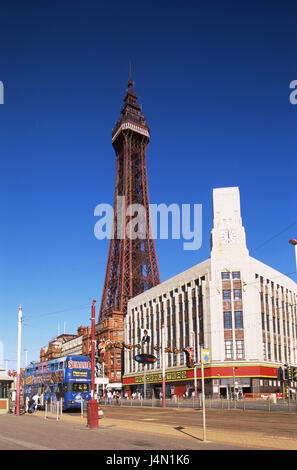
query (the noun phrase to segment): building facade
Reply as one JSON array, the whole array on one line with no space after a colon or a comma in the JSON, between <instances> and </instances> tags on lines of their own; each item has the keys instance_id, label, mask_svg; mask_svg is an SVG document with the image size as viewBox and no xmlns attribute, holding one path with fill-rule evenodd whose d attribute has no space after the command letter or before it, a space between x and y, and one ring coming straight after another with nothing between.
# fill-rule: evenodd
<instances>
[{"instance_id":1,"label":"building facade","mask_svg":"<svg viewBox=\"0 0 297 470\"><path fill-rule=\"evenodd\" d=\"M48 346L43 347L40 352L40 362L48 361L59 357L63 357L69 355L90 355L91 345L91 328L89 327L80 326L77 330L77 335L69 334L62 334L55 338L49 342Z\"/></svg>"},{"instance_id":2,"label":"building facade","mask_svg":"<svg viewBox=\"0 0 297 470\"><path fill-rule=\"evenodd\" d=\"M192 390L194 386L194 368L186 368L186 360L183 348L194 348L194 362L200 363L200 346L210 350L211 363L205 367L206 394L214 396L229 396L232 389L240 390L244 393L282 392L282 385L277 376L278 368L286 364L297 365L296 347L297 341L297 316L296 312L297 286L293 280L250 256L246 244L245 230L242 224L239 192L239 188L219 188L213 190L213 228L211 232L211 253L210 258L165 282L130 300L125 321L125 341L134 347L130 350L125 350L125 372L123 383L127 391L142 390L144 378L144 366L134 360L136 352L148 352L157 356L157 361L146 366L146 381L149 394L157 396L161 389L161 329L164 324L165 334L166 395L181 395ZM151 331L150 345L142 346L140 335L143 327ZM200 370L198 366L198 390L200 387ZM290 387L294 389L297 384L291 381Z\"/></svg>"}]
</instances>

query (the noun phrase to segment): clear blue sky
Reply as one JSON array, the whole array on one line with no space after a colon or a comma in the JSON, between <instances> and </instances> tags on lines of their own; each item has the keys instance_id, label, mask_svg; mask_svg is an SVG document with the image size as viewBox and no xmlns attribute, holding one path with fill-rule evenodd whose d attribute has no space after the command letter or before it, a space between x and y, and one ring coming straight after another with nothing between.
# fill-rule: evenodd
<instances>
[{"instance_id":1,"label":"clear blue sky","mask_svg":"<svg viewBox=\"0 0 297 470\"><path fill-rule=\"evenodd\" d=\"M251 254L284 273L292 273L296 270L292 248L287 239L297 236L297 224L253 252L260 245L296 221L296 176L297 108L289 103L289 83L297 77L297 2L179 1L125 2L71 1L2 1L1 5L0 26L0 77L5 89L5 104L0 106L0 142L1 162L0 207L1 213L0 254L0 341L4 342L5 358L16 359L17 317L19 303L24 307L23 348L29 349L29 360L38 359L39 349L57 334L59 321L61 330L65 320L67 332L75 332L78 325L89 324L91 300L97 298L97 313L101 298L109 241L98 241L93 235L95 206L102 202L113 203L115 158L111 143L111 130L119 114L126 88L130 59L136 90L151 129L151 141L147 152L150 201L156 203L203 203L203 245L199 251L183 251L183 241L157 241L156 245L162 281L206 259L209 255L210 230L212 226L212 187L240 186L243 221Z\"/></svg>"}]
</instances>

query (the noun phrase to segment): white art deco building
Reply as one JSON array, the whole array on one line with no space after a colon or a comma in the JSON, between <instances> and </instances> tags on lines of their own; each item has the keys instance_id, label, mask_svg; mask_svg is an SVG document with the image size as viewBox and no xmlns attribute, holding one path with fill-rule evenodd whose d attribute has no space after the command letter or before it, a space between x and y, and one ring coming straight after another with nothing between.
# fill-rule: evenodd
<instances>
[{"instance_id":1,"label":"white art deco building","mask_svg":"<svg viewBox=\"0 0 297 470\"><path fill-rule=\"evenodd\" d=\"M297 285L293 280L250 256L246 244L246 238L241 216L239 189L235 187L213 189L213 228L211 232L211 257L205 261L130 300L125 321L125 342L134 345L141 343L141 329L145 328L151 331L151 344L144 350L125 350L125 372L122 383L127 391L142 390L144 378L143 366L134 360L136 352L149 352L157 357L158 361L147 366L146 377L148 392L157 395L161 388L161 351L157 350L161 343L161 326L165 324L165 345L168 349L165 355L166 365L166 393L180 395L194 386L194 370L186 367L185 353L180 350L186 347L195 347L195 361L200 362L200 344L210 350L211 361L205 371L207 395L228 395L233 385L245 393L282 392L282 385L277 376L277 369L284 364L297 365L296 347L297 343L297 316L296 311ZM200 370L197 370L198 390L200 386ZM297 386L293 381L291 387Z\"/></svg>"}]
</instances>

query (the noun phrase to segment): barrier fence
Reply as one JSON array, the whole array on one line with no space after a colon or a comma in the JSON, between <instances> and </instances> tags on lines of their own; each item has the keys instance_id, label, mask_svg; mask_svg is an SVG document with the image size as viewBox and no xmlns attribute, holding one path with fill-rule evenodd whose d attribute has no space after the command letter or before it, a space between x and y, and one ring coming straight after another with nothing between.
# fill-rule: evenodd
<instances>
[{"instance_id":1,"label":"barrier fence","mask_svg":"<svg viewBox=\"0 0 297 470\"><path fill-rule=\"evenodd\" d=\"M297 396L293 399L276 399L276 397L268 396L261 397L250 397L239 399L231 399L206 397L205 401L205 405L207 409L235 410L247 411L248 410L255 410L271 412L290 412L297 413ZM141 398L130 399L120 398L122 399L100 400L100 405L110 406L141 407L148 407L157 408L162 407L162 399L147 399L145 400ZM191 408L200 409L202 408L201 397L197 399L193 398L184 399L177 397L175 400L166 398L166 408L183 408L187 409Z\"/></svg>"}]
</instances>

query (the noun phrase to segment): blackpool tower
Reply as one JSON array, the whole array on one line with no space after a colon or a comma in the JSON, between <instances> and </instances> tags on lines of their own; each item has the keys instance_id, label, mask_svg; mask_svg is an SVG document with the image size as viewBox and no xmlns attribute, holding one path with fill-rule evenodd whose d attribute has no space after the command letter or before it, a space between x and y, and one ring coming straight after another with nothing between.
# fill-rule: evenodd
<instances>
[{"instance_id":1,"label":"blackpool tower","mask_svg":"<svg viewBox=\"0 0 297 470\"><path fill-rule=\"evenodd\" d=\"M109 248L107 264L98 322L98 328L99 337L113 341L123 341L123 320L127 311L128 300L160 283L160 276L154 241L152 233L147 176L146 149L150 139L150 131L140 106L130 77L120 117L112 131L112 143L116 156L116 168L113 225ZM113 368L108 359L106 366L110 373ZM114 376L109 378L115 380L115 376L119 377L119 370L114 370Z\"/></svg>"}]
</instances>

